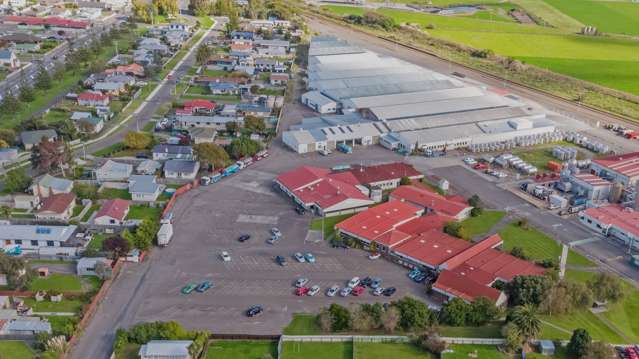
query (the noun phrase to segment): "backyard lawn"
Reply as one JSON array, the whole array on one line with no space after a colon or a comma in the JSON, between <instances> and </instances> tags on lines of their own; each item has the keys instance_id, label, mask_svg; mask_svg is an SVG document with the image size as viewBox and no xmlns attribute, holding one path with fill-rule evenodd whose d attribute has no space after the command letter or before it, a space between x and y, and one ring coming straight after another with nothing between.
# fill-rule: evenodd
<instances>
[{"instance_id":1,"label":"backyard lawn","mask_svg":"<svg viewBox=\"0 0 639 359\"><path fill-rule=\"evenodd\" d=\"M139 359L139 354L138 354L141 346L138 344L127 343L119 350L115 352L115 359Z\"/></svg>"},{"instance_id":2,"label":"backyard lawn","mask_svg":"<svg viewBox=\"0 0 639 359\"><path fill-rule=\"evenodd\" d=\"M354 214L346 214L344 215L340 215L331 217L321 218L316 218L311 221L310 228L312 230L322 231L322 226L324 229L324 239L328 239L332 236L335 231L334 226L339 223L352 216Z\"/></svg>"},{"instance_id":3,"label":"backyard lawn","mask_svg":"<svg viewBox=\"0 0 639 359\"><path fill-rule=\"evenodd\" d=\"M506 213L502 211L484 210L482 214L476 217L471 217L463 221L462 220L462 225L468 235L472 238L476 236L482 235L486 233L504 217Z\"/></svg>"},{"instance_id":4,"label":"backyard lawn","mask_svg":"<svg viewBox=\"0 0 639 359\"><path fill-rule=\"evenodd\" d=\"M130 207L129 212L126 219L140 219L138 220L150 219L155 221L160 218L162 212L162 208L155 208L143 205L134 205Z\"/></svg>"},{"instance_id":5,"label":"backyard lawn","mask_svg":"<svg viewBox=\"0 0 639 359\"><path fill-rule=\"evenodd\" d=\"M316 335L321 334L321 330L317 324L315 315L307 314L293 314L293 318L289 325L283 329L283 334L288 335Z\"/></svg>"},{"instance_id":6,"label":"backyard lawn","mask_svg":"<svg viewBox=\"0 0 639 359\"><path fill-rule=\"evenodd\" d=\"M270 354L272 358L277 358L277 342L271 341L254 341L242 340L230 341L213 341L209 343L208 351L206 357L208 359L262 359L265 355Z\"/></svg>"},{"instance_id":7,"label":"backyard lawn","mask_svg":"<svg viewBox=\"0 0 639 359\"><path fill-rule=\"evenodd\" d=\"M55 290L65 292L81 292L82 290L81 278L75 275L67 274L52 273L47 278L36 278L30 283L29 289L33 291L44 291Z\"/></svg>"},{"instance_id":8,"label":"backyard lawn","mask_svg":"<svg viewBox=\"0 0 639 359\"><path fill-rule=\"evenodd\" d=\"M351 342L324 343L312 342L284 342L281 357L283 359L296 359L300 358L309 359L353 359L353 347Z\"/></svg>"},{"instance_id":9,"label":"backyard lawn","mask_svg":"<svg viewBox=\"0 0 639 359\"><path fill-rule=\"evenodd\" d=\"M372 343L356 342L353 344L354 358L375 359L386 359L390 358L399 359L418 359L435 358L435 356L419 348L415 345L408 343Z\"/></svg>"},{"instance_id":10,"label":"backyard lawn","mask_svg":"<svg viewBox=\"0 0 639 359\"><path fill-rule=\"evenodd\" d=\"M0 359L30 359L35 358L35 354L24 341L6 340L2 340L0 343Z\"/></svg>"},{"instance_id":11,"label":"backyard lawn","mask_svg":"<svg viewBox=\"0 0 639 359\"><path fill-rule=\"evenodd\" d=\"M43 301L39 302L32 298L26 298L24 303L31 307L32 307L34 312L57 312L76 313L80 311L83 304L81 300L75 299L69 299L63 298L62 302L52 302L47 299Z\"/></svg>"},{"instance_id":12,"label":"backyard lawn","mask_svg":"<svg viewBox=\"0 0 639 359\"><path fill-rule=\"evenodd\" d=\"M101 199L114 199L118 198L122 199L131 200L131 195L128 190L129 189L104 188L101 192L98 193L98 197Z\"/></svg>"},{"instance_id":13,"label":"backyard lawn","mask_svg":"<svg viewBox=\"0 0 639 359\"><path fill-rule=\"evenodd\" d=\"M583 328L587 330L593 339L605 341L609 343L625 343L626 341L611 329L594 314L588 310L582 310L565 315L541 316L541 319L553 324L558 327L570 332L578 328ZM541 335L545 338L552 339L563 339L571 335L554 329L550 332L555 335L559 334L563 336L560 338L556 338L548 337L550 333L545 328Z\"/></svg>"},{"instance_id":14,"label":"backyard lawn","mask_svg":"<svg viewBox=\"0 0 639 359\"><path fill-rule=\"evenodd\" d=\"M105 234L99 233L98 234L94 234L93 237L86 248L91 249L97 251L102 251L102 249L103 243L105 239L109 238L109 236Z\"/></svg>"},{"instance_id":15,"label":"backyard lawn","mask_svg":"<svg viewBox=\"0 0 639 359\"><path fill-rule=\"evenodd\" d=\"M81 221L82 222L87 222L91 217L93 213L97 211L100 207L100 205L99 204L96 204L92 205L82 218Z\"/></svg>"},{"instance_id":16,"label":"backyard lawn","mask_svg":"<svg viewBox=\"0 0 639 359\"><path fill-rule=\"evenodd\" d=\"M494 359L511 359L511 357L498 351L496 346L484 345L464 345L454 344L449 347L453 352L443 354L441 357L444 359L465 359L469 358Z\"/></svg>"}]
</instances>

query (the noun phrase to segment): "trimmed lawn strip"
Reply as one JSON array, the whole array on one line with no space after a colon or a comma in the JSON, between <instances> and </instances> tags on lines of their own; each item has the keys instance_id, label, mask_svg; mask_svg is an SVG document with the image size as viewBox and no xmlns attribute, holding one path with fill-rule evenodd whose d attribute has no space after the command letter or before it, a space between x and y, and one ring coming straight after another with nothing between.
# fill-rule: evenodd
<instances>
[{"instance_id":1,"label":"trimmed lawn strip","mask_svg":"<svg viewBox=\"0 0 639 359\"><path fill-rule=\"evenodd\" d=\"M351 342L319 343L321 342L284 342L281 357L283 359L296 359L300 358L309 359L353 359L353 347Z\"/></svg>"},{"instance_id":2,"label":"trimmed lawn strip","mask_svg":"<svg viewBox=\"0 0 639 359\"><path fill-rule=\"evenodd\" d=\"M92 205L82 218L81 221L82 222L87 222L91 217L93 213L97 211L100 207L100 205L99 204L96 204Z\"/></svg>"},{"instance_id":3,"label":"trimmed lawn strip","mask_svg":"<svg viewBox=\"0 0 639 359\"><path fill-rule=\"evenodd\" d=\"M324 226L324 239L329 239L333 235L335 231L334 226L337 224L354 215L355 214L344 214L346 215L341 215L323 218L316 218L311 221L310 228L312 230L322 231L322 226Z\"/></svg>"},{"instance_id":4,"label":"trimmed lawn strip","mask_svg":"<svg viewBox=\"0 0 639 359\"><path fill-rule=\"evenodd\" d=\"M14 340L2 340L0 343L0 358L4 358L7 354L6 358L17 359L31 359L36 357L35 354L28 345L24 341Z\"/></svg>"},{"instance_id":5,"label":"trimmed lawn strip","mask_svg":"<svg viewBox=\"0 0 639 359\"><path fill-rule=\"evenodd\" d=\"M582 282L584 283L588 281L594 277L597 273L598 272L590 272L568 269L567 269L565 274L565 278L568 280L576 282Z\"/></svg>"},{"instance_id":6,"label":"trimmed lawn strip","mask_svg":"<svg viewBox=\"0 0 639 359\"><path fill-rule=\"evenodd\" d=\"M499 352L496 346L486 345L466 345L454 344L449 347L453 352L443 354L440 358L447 359L466 359L471 357L485 359L510 359L511 357L503 353Z\"/></svg>"},{"instance_id":7,"label":"trimmed lawn strip","mask_svg":"<svg viewBox=\"0 0 639 359\"><path fill-rule=\"evenodd\" d=\"M283 330L283 334L288 335L318 335L322 333L316 321L316 316L311 314L293 314L293 318L291 322Z\"/></svg>"},{"instance_id":8,"label":"trimmed lawn strip","mask_svg":"<svg viewBox=\"0 0 639 359\"><path fill-rule=\"evenodd\" d=\"M40 312L55 312L78 313L82 309L83 302L77 299L69 299L63 298L62 302L52 302L47 299L38 303L34 298L25 298L25 303L31 307L35 313Z\"/></svg>"},{"instance_id":9,"label":"trimmed lawn strip","mask_svg":"<svg viewBox=\"0 0 639 359\"><path fill-rule=\"evenodd\" d=\"M47 278L36 278L30 283L29 289L33 291L48 291L53 290L65 292L82 292L82 286L80 277L75 275L67 274L52 273Z\"/></svg>"},{"instance_id":10,"label":"trimmed lawn strip","mask_svg":"<svg viewBox=\"0 0 639 359\"><path fill-rule=\"evenodd\" d=\"M140 219L138 220L150 219L155 221L160 218L162 212L162 208L155 208L147 206L141 205L130 206L129 212L126 219Z\"/></svg>"},{"instance_id":11,"label":"trimmed lawn strip","mask_svg":"<svg viewBox=\"0 0 639 359\"><path fill-rule=\"evenodd\" d=\"M470 326L466 327L462 327L442 326L438 327L438 331L441 336L448 337L456 337L479 338L502 338L501 329L503 323L499 322L495 322L482 326L476 327Z\"/></svg>"},{"instance_id":12,"label":"trimmed lawn strip","mask_svg":"<svg viewBox=\"0 0 639 359\"><path fill-rule=\"evenodd\" d=\"M472 238L473 237L485 234L499 222L507 213L503 211L488 210L484 210L482 214L476 217L471 217L461 222L463 227L468 235Z\"/></svg>"},{"instance_id":13,"label":"trimmed lawn strip","mask_svg":"<svg viewBox=\"0 0 639 359\"><path fill-rule=\"evenodd\" d=\"M416 359L435 358L435 356L419 348L415 345L410 343L378 343L354 342L353 346L354 358L377 359L386 359L390 358L401 359Z\"/></svg>"},{"instance_id":14,"label":"trimmed lawn strip","mask_svg":"<svg viewBox=\"0 0 639 359\"><path fill-rule=\"evenodd\" d=\"M105 188L100 192L98 193L98 197L101 199L114 199L118 198L127 200L131 200L131 195L127 189Z\"/></svg>"},{"instance_id":15,"label":"trimmed lawn strip","mask_svg":"<svg viewBox=\"0 0 639 359\"><path fill-rule=\"evenodd\" d=\"M205 358L210 359L262 359L269 353L273 359L277 357L277 342L273 341L240 340L224 340L222 341L211 341L209 344L207 353Z\"/></svg>"}]
</instances>

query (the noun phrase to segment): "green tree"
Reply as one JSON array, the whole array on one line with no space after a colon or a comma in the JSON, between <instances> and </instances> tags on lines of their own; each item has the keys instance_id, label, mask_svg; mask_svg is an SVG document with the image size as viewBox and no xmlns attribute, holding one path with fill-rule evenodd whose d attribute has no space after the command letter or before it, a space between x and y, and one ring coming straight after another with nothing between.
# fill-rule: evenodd
<instances>
[{"instance_id":1,"label":"green tree","mask_svg":"<svg viewBox=\"0 0 639 359\"><path fill-rule=\"evenodd\" d=\"M4 115L8 115L16 112L20 110L21 105L18 99L9 91L5 91L2 101L0 104L0 109Z\"/></svg>"},{"instance_id":2,"label":"green tree","mask_svg":"<svg viewBox=\"0 0 639 359\"><path fill-rule=\"evenodd\" d=\"M264 5L264 1L262 0L249 0L248 3L248 7L247 11L248 13L248 17L252 19L261 19L265 18L266 14L266 9Z\"/></svg>"},{"instance_id":3,"label":"green tree","mask_svg":"<svg viewBox=\"0 0 639 359\"><path fill-rule=\"evenodd\" d=\"M501 329L501 333L505 341L503 345L505 349L509 352L514 352L521 348L521 344L522 342L520 334L515 324L511 322L507 322Z\"/></svg>"},{"instance_id":4,"label":"green tree","mask_svg":"<svg viewBox=\"0 0 639 359\"><path fill-rule=\"evenodd\" d=\"M591 337L585 329L579 328L574 330L570 340L567 346L567 351L570 358L577 359L585 359L588 352L592 341Z\"/></svg>"},{"instance_id":5,"label":"green tree","mask_svg":"<svg viewBox=\"0 0 639 359\"><path fill-rule=\"evenodd\" d=\"M468 204L473 207L481 207L481 201L478 195L477 194L473 194L468 200Z\"/></svg>"},{"instance_id":6,"label":"green tree","mask_svg":"<svg viewBox=\"0 0 639 359\"><path fill-rule=\"evenodd\" d=\"M466 319L469 313L470 307L463 299L459 298L454 298L444 304L440 313L440 322L446 324L453 326L462 326L466 325Z\"/></svg>"},{"instance_id":7,"label":"green tree","mask_svg":"<svg viewBox=\"0 0 639 359\"><path fill-rule=\"evenodd\" d=\"M444 232L450 235L455 237L464 239L468 239L469 235L468 236L467 232L460 222L454 221L450 221L452 222L447 223L444 228Z\"/></svg>"},{"instance_id":8,"label":"green tree","mask_svg":"<svg viewBox=\"0 0 639 359\"><path fill-rule=\"evenodd\" d=\"M588 281L588 286L592 291L595 299L602 301L609 301L616 302L620 300L624 297L624 293L623 284L620 278L611 274L600 272L595 277Z\"/></svg>"},{"instance_id":9,"label":"green tree","mask_svg":"<svg viewBox=\"0 0 639 359\"><path fill-rule=\"evenodd\" d=\"M2 218L6 218L10 219L12 215L12 208L8 206L1 206L0 209L0 214Z\"/></svg>"},{"instance_id":10,"label":"green tree","mask_svg":"<svg viewBox=\"0 0 639 359\"><path fill-rule=\"evenodd\" d=\"M613 347L607 343L600 341L592 342L590 346L587 354L585 358L588 359L609 359L615 357L615 351Z\"/></svg>"},{"instance_id":11,"label":"green tree","mask_svg":"<svg viewBox=\"0 0 639 359\"><path fill-rule=\"evenodd\" d=\"M26 289L34 276L34 272L24 259L21 257L7 256L4 252L0 251L0 273L5 273L7 280L7 286L13 290L22 290Z\"/></svg>"},{"instance_id":12,"label":"green tree","mask_svg":"<svg viewBox=\"0 0 639 359\"><path fill-rule=\"evenodd\" d=\"M114 260L116 260L122 256L128 253L130 249L130 242L123 236L117 236L105 239L102 244L102 248L103 250L111 253Z\"/></svg>"},{"instance_id":13,"label":"green tree","mask_svg":"<svg viewBox=\"0 0 639 359\"><path fill-rule=\"evenodd\" d=\"M133 9L133 13L137 19L145 23L150 23L151 21L152 12L149 6L152 4L148 4L143 0L132 0Z\"/></svg>"},{"instance_id":14,"label":"green tree","mask_svg":"<svg viewBox=\"0 0 639 359\"><path fill-rule=\"evenodd\" d=\"M214 55L214 50L209 46L205 44L204 44L199 47L198 48L196 54L196 62L201 65L202 65L206 64L209 58L213 55Z\"/></svg>"},{"instance_id":15,"label":"green tree","mask_svg":"<svg viewBox=\"0 0 639 359\"><path fill-rule=\"evenodd\" d=\"M536 307L530 304L525 304L514 308L511 314L511 322L515 325L524 345L524 350L530 340L538 336L541 331L542 322L537 316Z\"/></svg>"},{"instance_id":16,"label":"green tree","mask_svg":"<svg viewBox=\"0 0 639 359\"><path fill-rule=\"evenodd\" d=\"M124 140L124 144L129 148L136 149L144 149L150 146L152 142L152 138L148 133L139 131L130 131L126 133Z\"/></svg>"},{"instance_id":17,"label":"green tree","mask_svg":"<svg viewBox=\"0 0 639 359\"><path fill-rule=\"evenodd\" d=\"M479 297L472 302L466 318L467 325L472 325L479 326L484 325L490 321L495 320L499 316L500 312L499 310L491 300L485 297Z\"/></svg>"},{"instance_id":18,"label":"green tree","mask_svg":"<svg viewBox=\"0 0 639 359\"><path fill-rule=\"evenodd\" d=\"M215 168L222 168L226 166L231 162L230 158L228 154L221 146L211 143L201 143L195 145L194 149L201 163L207 166L211 165Z\"/></svg>"},{"instance_id":19,"label":"green tree","mask_svg":"<svg viewBox=\"0 0 639 359\"><path fill-rule=\"evenodd\" d=\"M335 332L349 330L351 327L351 314L348 308L345 307L338 304L331 304L328 310L330 314L331 318L331 330Z\"/></svg>"},{"instance_id":20,"label":"green tree","mask_svg":"<svg viewBox=\"0 0 639 359\"><path fill-rule=\"evenodd\" d=\"M20 85L19 100L25 102L31 102L35 100L35 93L33 89L27 82L23 80Z\"/></svg>"},{"instance_id":21,"label":"green tree","mask_svg":"<svg viewBox=\"0 0 639 359\"><path fill-rule=\"evenodd\" d=\"M249 115L244 117L244 127L248 130L249 130L253 132L262 133L266 130L266 125L263 118L259 118L259 117Z\"/></svg>"},{"instance_id":22,"label":"green tree","mask_svg":"<svg viewBox=\"0 0 639 359\"><path fill-rule=\"evenodd\" d=\"M410 178L405 176L400 179L400 185L410 185L411 183L411 182Z\"/></svg>"},{"instance_id":23,"label":"green tree","mask_svg":"<svg viewBox=\"0 0 639 359\"><path fill-rule=\"evenodd\" d=\"M516 276L513 280L508 283L506 287L506 291L509 297L509 304L514 306L528 304L539 305L544 300L547 293L554 283L546 276Z\"/></svg>"},{"instance_id":24,"label":"green tree","mask_svg":"<svg viewBox=\"0 0 639 359\"><path fill-rule=\"evenodd\" d=\"M37 74L35 78L35 86L37 89L44 90L50 89L52 86L52 82L51 77L48 72L44 66L40 66L40 67Z\"/></svg>"},{"instance_id":25,"label":"green tree","mask_svg":"<svg viewBox=\"0 0 639 359\"><path fill-rule=\"evenodd\" d=\"M229 147L229 153L233 158L238 159L247 156L253 156L263 148L260 143L251 139L247 137L240 137L232 141Z\"/></svg>"},{"instance_id":26,"label":"green tree","mask_svg":"<svg viewBox=\"0 0 639 359\"><path fill-rule=\"evenodd\" d=\"M399 310L400 315L399 326L406 331L413 331L422 330L433 324L435 318L434 313L430 310L426 304L411 297L406 297L396 301L392 302L391 305Z\"/></svg>"},{"instance_id":27,"label":"green tree","mask_svg":"<svg viewBox=\"0 0 639 359\"><path fill-rule=\"evenodd\" d=\"M31 178L25 172L24 168L20 167L7 172L5 176L5 188L9 191L13 193L18 192L24 192L28 189L31 184Z\"/></svg>"},{"instance_id":28,"label":"green tree","mask_svg":"<svg viewBox=\"0 0 639 359\"><path fill-rule=\"evenodd\" d=\"M9 146L13 146L15 144L16 134L14 130L10 129L0 129L0 140L6 142ZM0 105L0 110L4 110L1 104Z\"/></svg>"},{"instance_id":29,"label":"green tree","mask_svg":"<svg viewBox=\"0 0 639 359\"><path fill-rule=\"evenodd\" d=\"M211 1L209 0L190 0L188 5L189 9L193 11L194 12L196 16L202 16L209 15L213 9L213 5Z\"/></svg>"},{"instance_id":30,"label":"green tree","mask_svg":"<svg viewBox=\"0 0 639 359\"><path fill-rule=\"evenodd\" d=\"M158 223L154 220L149 218L145 218L142 222L137 228L133 237L133 245L137 248L141 250L148 250L152 245L157 232L159 228Z\"/></svg>"},{"instance_id":31,"label":"green tree","mask_svg":"<svg viewBox=\"0 0 639 359\"><path fill-rule=\"evenodd\" d=\"M237 122L231 121L227 122L226 121L225 127L226 131L230 133L233 133L237 131L238 129L238 127Z\"/></svg>"},{"instance_id":32,"label":"green tree","mask_svg":"<svg viewBox=\"0 0 639 359\"><path fill-rule=\"evenodd\" d=\"M527 260L528 258L523 248L518 246L514 246L510 251L510 254L515 257L522 259Z\"/></svg>"}]
</instances>

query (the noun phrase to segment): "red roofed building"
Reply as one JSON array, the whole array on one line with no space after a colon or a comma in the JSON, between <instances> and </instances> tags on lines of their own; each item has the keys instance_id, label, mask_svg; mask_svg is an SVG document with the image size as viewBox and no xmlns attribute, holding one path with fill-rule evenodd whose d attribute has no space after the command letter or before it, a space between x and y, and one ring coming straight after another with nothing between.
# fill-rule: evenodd
<instances>
[{"instance_id":1,"label":"red roofed building","mask_svg":"<svg viewBox=\"0 0 639 359\"><path fill-rule=\"evenodd\" d=\"M144 77L145 75L144 67L138 64L135 63L127 65L120 65L115 68L105 70L105 74L116 74L129 75L139 77Z\"/></svg>"},{"instance_id":2,"label":"red roofed building","mask_svg":"<svg viewBox=\"0 0 639 359\"><path fill-rule=\"evenodd\" d=\"M391 163L369 166L352 166L351 173L363 184L373 187L377 187L383 189L390 189L398 187L402 178L406 177L412 180L417 180L422 178L425 176L415 169L412 165L399 162Z\"/></svg>"},{"instance_id":3,"label":"red roofed building","mask_svg":"<svg viewBox=\"0 0 639 359\"><path fill-rule=\"evenodd\" d=\"M94 223L100 225L122 225L129 211L129 206L130 202L126 200L122 199L113 199L105 201L100 209L94 218Z\"/></svg>"},{"instance_id":4,"label":"red roofed building","mask_svg":"<svg viewBox=\"0 0 639 359\"><path fill-rule=\"evenodd\" d=\"M185 101L182 109L176 109L176 114L190 115L194 113L199 113L210 114L216 109L217 105L213 102L207 100L201 99L195 99L193 100L189 100Z\"/></svg>"},{"instance_id":5,"label":"red roofed building","mask_svg":"<svg viewBox=\"0 0 639 359\"><path fill-rule=\"evenodd\" d=\"M626 186L634 186L639 178L639 152L634 152L621 155L612 155L604 158L592 159L591 168L592 173L613 181L622 183Z\"/></svg>"},{"instance_id":6,"label":"red roofed building","mask_svg":"<svg viewBox=\"0 0 639 359\"><path fill-rule=\"evenodd\" d=\"M374 241L383 247L383 251L409 238L412 234L399 231L395 231L397 227L421 216L423 212L422 208L397 201L392 202L387 202L371 208L347 219L336 225L336 229L342 234L363 242L369 244Z\"/></svg>"},{"instance_id":7,"label":"red roofed building","mask_svg":"<svg viewBox=\"0 0 639 359\"><path fill-rule=\"evenodd\" d=\"M69 220L72 214L76 198L75 194L71 193L60 193L50 195L42 201L42 205L35 215L37 219L56 220Z\"/></svg>"},{"instance_id":8,"label":"red roofed building","mask_svg":"<svg viewBox=\"0 0 639 359\"><path fill-rule=\"evenodd\" d=\"M273 85L278 86L282 85L286 85L289 79L289 75L285 73L271 73L270 78L269 76L270 84Z\"/></svg>"},{"instance_id":9,"label":"red roofed building","mask_svg":"<svg viewBox=\"0 0 639 359\"><path fill-rule=\"evenodd\" d=\"M280 175L275 179L275 183L298 204L306 208L315 210L319 215L328 216L357 212L364 210L374 203L368 196L368 191L350 172L332 173L327 169L303 166Z\"/></svg>"},{"instance_id":10,"label":"red roofed building","mask_svg":"<svg viewBox=\"0 0 639 359\"><path fill-rule=\"evenodd\" d=\"M98 92L87 91L80 94L77 99L79 105L82 106L94 107L101 106L108 106L109 102L109 96Z\"/></svg>"},{"instance_id":11,"label":"red roofed building","mask_svg":"<svg viewBox=\"0 0 639 359\"><path fill-rule=\"evenodd\" d=\"M24 16L7 16L3 17L3 23L33 26L45 26L62 28L79 29L85 29L89 27L90 23L86 21L82 21L72 20L62 18L54 17L46 17Z\"/></svg>"},{"instance_id":12,"label":"red roofed building","mask_svg":"<svg viewBox=\"0 0 639 359\"><path fill-rule=\"evenodd\" d=\"M579 218L582 224L603 235L615 238L633 246L639 249L639 213L631 208L615 204L594 208L590 208L580 213Z\"/></svg>"},{"instance_id":13,"label":"red roofed building","mask_svg":"<svg viewBox=\"0 0 639 359\"><path fill-rule=\"evenodd\" d=\"M462 220L469 217L472 207L465 203L461 203L454 197L450 199L437 193L425 188L408 185L399 187L390 194L389 201L402 201L425 208L429 212L434 212L438 214L449 216L457 220Z\"/></svg>"}]
</instances>

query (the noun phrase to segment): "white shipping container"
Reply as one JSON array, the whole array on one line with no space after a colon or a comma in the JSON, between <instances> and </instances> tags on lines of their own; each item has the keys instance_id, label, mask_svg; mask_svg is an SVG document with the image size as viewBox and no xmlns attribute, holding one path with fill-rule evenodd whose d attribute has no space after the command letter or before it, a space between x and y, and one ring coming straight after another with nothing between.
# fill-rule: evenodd
<instances>
[{"instance_id":1,"label":"white shipping container","mask_svg":"<svg viewBox=\"0 0 639 359\"><path fill-rule=\"evenodd\" d=\"M169 243L173 235L173 231L172 224L168 223L164 223L166 224L162 224L157 234L157 237L158 245L163 246L167 246Z\"/></svg>"}]
</instances>

